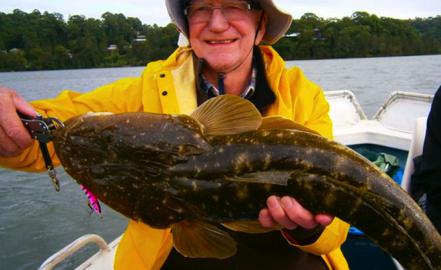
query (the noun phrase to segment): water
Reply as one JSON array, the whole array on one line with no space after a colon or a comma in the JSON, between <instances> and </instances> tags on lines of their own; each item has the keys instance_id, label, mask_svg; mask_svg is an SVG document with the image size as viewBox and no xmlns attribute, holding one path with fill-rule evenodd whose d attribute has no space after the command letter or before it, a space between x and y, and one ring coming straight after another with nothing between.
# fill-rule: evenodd
<instances>
[{"instance_id":1,"label":"water","mask_svg":"<svg viewBox=\"0 0 441 270\"><path fill-rule=\"evenodd\" d=\"M127 220L119 214L104 206L102 218L92 214L86 205L86 197L80 189L61 169L57 169L61 183L61 192L55 192L46 173L34 174L15 172L0 168L0 269L36 269L46 258L78 237L88 233L97 233L110 242L124 230ZM324 90L335 90L348 89L353 91L359 100L367 115L373 115L384 100L393 91L407 91L433 94L441 83L441 55L426 56L352 59L294 61L287 62L288 66L300 66L311 80L322 86ZM83 92L123 77L139 76L143 69L142 67L95 69L0 73L0 84L15 89L27 100L54 97L61 89L72 89ZM59 269L70 269L95 252L96 247L87 249L68 263L63 264Z\"/></svg>"},{"instance_id":2,"label":"water","mask_svg":"<svg viewBox=\"0 0 441 270\"><path fill-rule=\"evenodd\" d=\"M432 94L436 91L441 84L441 55L431 55L427 56L391 57L318 60L296 61L289 62L288 65L296 65L302 68L307 76L313 81L322 86L325 91L332 90L352 90L356 96L365 112L368 117L372 116L383 103L388 96L394 91L402 91Z\"/></svg>"}]
</instances>

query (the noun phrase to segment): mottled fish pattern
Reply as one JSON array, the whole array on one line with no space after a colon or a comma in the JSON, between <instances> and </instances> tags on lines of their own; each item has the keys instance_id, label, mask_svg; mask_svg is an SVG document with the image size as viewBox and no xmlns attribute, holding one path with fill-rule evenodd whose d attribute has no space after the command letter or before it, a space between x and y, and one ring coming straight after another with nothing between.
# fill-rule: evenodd
<instances>
[{"instance_id":1,"label":"mottled fish pattern","mask_svg":"<svg viewBox=\"0 0 441 270\"><path fill-rule=\"evenodd\" d=\"M191 116L144 113L106 114L88 114L72 118L65 123L65 127L54 132L54 141L56 152L67 172L79 183L83 185L107 205L131 219L138 220L156 228L171 228L175 247L182 254L189 257L204 257L225 258L236 254L236 244L229 234L213 224L221 224L231 229L253 233L264 232L256 220L269 195L289 195L295 197L306 208L315 213L327 213L338 217L364 231L366 235L394 257L407 269L441 269L441 237L417 204L392 180L370 162L347 147L322 137L300 125L279 117L263 118L251 103L241 98L227 95L211 99L200 106Z\"/></svg>"}]
</instances>

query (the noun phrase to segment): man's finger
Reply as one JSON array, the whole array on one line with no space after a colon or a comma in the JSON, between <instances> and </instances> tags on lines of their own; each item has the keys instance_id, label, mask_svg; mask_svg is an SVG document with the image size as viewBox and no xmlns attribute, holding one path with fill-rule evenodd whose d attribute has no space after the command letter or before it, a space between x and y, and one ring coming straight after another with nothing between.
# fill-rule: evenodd
<instances>
[{"instance_id":1,"label":"man's finger","mask_svg":"<svg viewBox=\"0 0 441 270\"><path fill-rule=\"evenodd\" d=\"M266 208L264 209L262 209L259 213L259 221L262 226L266 228L271 228L276 226L276 225L275 221L274 221L269 213L268 209Z\"/></svg>"},{"instance_id":2,"label":"man's finger","mask_svg":"<svg viewBox=\"0 0 441 270\"><path fill-rule=\"evenodd\" d=\"M19 146L6 135L4 131L0 128L0 143L1 141L0 148L0 156L6 157L10 157L15 156L19 154L20 150Z\"/></svg>"},{"instance_id":3,"label":"man's finger","mask_svg":"<svg viewBox=\"0 0 441 270\"><path fill-rule=\"evenodd\" d=\"M315 221L320 224L324 226L327 226L333 222L334 217L331 216L326 214L317 214L315 217Z\"/></svg>"},{"instance_id":4,"label":"man's finger","mask_svg":"<svg viewBox=\"0 0 441 270\"><path fill-rule=\"evenodd\" d=\"M15 92L11 90L12 91L0 91L0 127L3 132L3 137L6 137L13 142L22 150L29 146L32 142L32 139L29 133L24 126L21 121L17 114L17 109L15 106L15 100L16 96ZM3 146L2 149L9 149L13 146L6 143L9 141L0 141Z\"/></svg>"},{"instance_id":5,"label":"man's finger","mask_svg":"<svg viewBox=\"0 0 441 270\"><path fill-rule=\"evenodd\" d=\"M31 117L35 117L36 116L36 112L32 106L24 100L21 96L16 93L13 99L17 111L18 111L26 115Z\"/></svg>"},{"instance_id":6,"label":"man's finger","mask_svg":"<svg viewBox=\"0 0 441 270\"><path fill-rule=\"evenodd\" d=\"M300 205L295 199L291 197L286 196L281 199L281 204L286 214L289 218L289 219L305 229L311 229L317 226L319 224L314 220L314 215Z\"/></svg>"},{"instance_id":7,"label":"man's finger","mask_svg":"<svg viewBox=\"0 0 441 270\"><path fill-rule=\"evenodd\" d=\"M287 215L282 207L280 202L280 198L276 196L270 196L267 200L267 204L269 212L269 213L275 222L281 225L285 228L291 230L296 228L297 227L297 223L293 222Z\"/></svg>"}]
</instances>

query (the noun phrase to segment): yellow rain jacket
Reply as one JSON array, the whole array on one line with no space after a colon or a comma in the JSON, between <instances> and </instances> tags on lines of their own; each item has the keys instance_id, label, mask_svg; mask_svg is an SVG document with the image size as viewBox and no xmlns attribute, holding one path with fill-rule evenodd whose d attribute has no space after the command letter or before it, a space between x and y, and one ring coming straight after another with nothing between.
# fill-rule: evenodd
<instances>
[{"instance_id":1,"label":"yellow rain jacket","mask_svg":"<svg viewBox=\"0 0 441 270\"><path fill-rule=\"evenodd\" d=\"M63 121L75 115L90 112L104 111L117 113L124 112L137 112L141 111L170 114L190 114L197 106L194 69L192 53L190 48L178 48L167 60L153 62L148 64L141 77L123 79L84 94L71 91L63 91L57 98L31 102L35 109L43 115L56 117ZM267 115L280 115L293 120L317 131L325 137L332 138L332 125L328 115L329 107L322 90L304 76L301 70L297 68L286 69L284 60L269 46L260 46L265 65L267 79L270 87L275 92L276 100L267 110ZM172 247L172 237L169 229L162 230L154 229L142 223L131 220L119 244L114 263L115 269L160 269L167 257ZM340 249L340 245L345 241L349 225L335 217L333 222L326 228L316 242L306 246L300 246L292 244L305 251L322 256L330 269L348 269L347 263ZM44 162L36 144L15 158L0 158L0 165L14 169L28 171L45 171ZM52 144L48 146L55 165L59 165L59 161L55 155Z\"/></svg>"}]
</instances>

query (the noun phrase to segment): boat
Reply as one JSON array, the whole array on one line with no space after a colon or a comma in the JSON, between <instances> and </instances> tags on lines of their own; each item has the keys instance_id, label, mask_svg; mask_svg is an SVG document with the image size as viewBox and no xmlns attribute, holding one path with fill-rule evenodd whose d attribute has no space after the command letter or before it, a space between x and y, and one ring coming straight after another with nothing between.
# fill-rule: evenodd
<instances>
[{"instance_id":1,"label":"boat","mask_svg":"<svg viewBox=\"0 0 441 270\"><path fill-rule=\"evenodd\" d=\"M427 116L434 96L425 94L404 92L397 91L392 93L374 115L371 119L366 116L353 93L349 91L333 91L326 94L331 107L330 114L334 124L334 132L335 140L348 146L372 160L376 156L381 158L385 154L397 158L398 164L393 175L389 175L404 189L409 192L410 180L413 170L413 158L421 154L423 146L426 129ZM391 269L403 270L402 266L370 240L361 232L355 228L350 228L347 240L342 247L351 269L361 270L368 269Z\"/></svg>"},{"instance_id":2,"label":"boat","mask_svg":"<svg viewBox=\"0 0 441 270\"><path fill-rule=\"evenodd\" d=\"M413 157L421 155L424 139L427 117L433 99L433 95L405 92L393 92L375 114L372 118L368 118L353 93L348 90L339 90L335 91L329 91L325 93L330 105L330 115L333 121L335 140L350 147L369 158L376 157L380 158L385 156L394 157L395 164L386 164L394 167L393 179L405 189L409 191L410 179L413 169ZM63 261L67 260L79 250L88 245L95 245L99 246L99 251L78 266L77 270L113 269L113 261L116 249L120 240L121 236L117 238L108 244L103 238L95 234L88 234L79 238L51 256L38 269L45 270L52 269ZM362 232L355 228L351 228L346 241L342 247L351 269L361 270L366 269L403 269L397 262L366 237Z\"/></svg>"}]
</instances>

